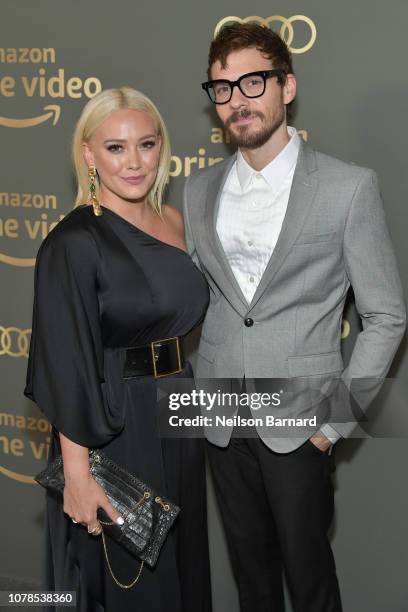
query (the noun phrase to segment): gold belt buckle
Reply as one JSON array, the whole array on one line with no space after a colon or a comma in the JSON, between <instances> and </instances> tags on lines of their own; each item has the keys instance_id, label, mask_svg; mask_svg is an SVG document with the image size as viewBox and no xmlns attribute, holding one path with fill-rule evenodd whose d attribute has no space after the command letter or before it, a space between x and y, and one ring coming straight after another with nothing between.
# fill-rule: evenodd
<instances>
[{"instance_id":1,"label":"gold belt buckle","mask_svg":"<svg viewBox=\"0 0 408 612\"><path fill-rule=\"evenodd\" d=\"M153 369L153 375L155 379L174 374L178 373L182 371L181 356L180 352L179 337L173 337L150 342L151 346ZM155 350L155 346L165 344L175 342L176 344L176 349L178 368L173 371L168 371L160 373L157 372L157 366L156 364L159 358L159 356Z\"/></svg>"}]
</instances>

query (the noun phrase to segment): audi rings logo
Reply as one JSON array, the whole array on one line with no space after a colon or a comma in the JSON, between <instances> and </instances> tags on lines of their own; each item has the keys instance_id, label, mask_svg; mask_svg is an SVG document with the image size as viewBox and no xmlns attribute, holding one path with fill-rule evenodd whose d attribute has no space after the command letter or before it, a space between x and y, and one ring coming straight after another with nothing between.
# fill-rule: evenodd
<instances>
[{"instance_id":1,"label":"audi rings logo","mask_svg":"<svg viewBox=\"0 0 408 612\"><path fill-rule=\"evenodd\" d=\"M294 54L301 54L311 49L315 42L317 37L317 32L316 27L311 18L303 15L295 15L288 18L280 15L275 15L264 18L256 15L243 18L235 16L229 16L222 19L217 23L214 32L214 39L220 30L225 24L234 22L243 23L255 22L266 27L272 27L273 24L278 24L279 28L278 32L280 36L286 43L290 51ZM308 30L307 37L307 42L301 46L295 46L295 30L294 23L304 23Z\"/></svg>"},{"instance_id":2,"label":"audi rings logo","mask_svg":"<svg viewBox=\"0 0 408 612\"><path fill-rule=\"evenodd\" d=\"M31 329L21 329L13 326L7 327L0 326L0 356L6 355L12 357L28 357Z\"/></svg>"}]
</instances>

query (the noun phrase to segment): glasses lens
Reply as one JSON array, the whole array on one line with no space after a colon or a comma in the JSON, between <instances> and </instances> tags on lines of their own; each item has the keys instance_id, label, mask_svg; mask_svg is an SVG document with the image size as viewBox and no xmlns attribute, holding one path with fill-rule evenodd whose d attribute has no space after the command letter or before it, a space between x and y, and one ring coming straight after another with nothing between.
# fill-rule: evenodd
<instances>
[{"instance_id":1,"label":"glasses lens","mask_svg":"<svg viewBox=\"0 0 408 612\"><path fill-rule=\"evenodd\" d=\"M227 102L230 98L231 94L231 90L230 85L227 81L220 81L212 84L208 89L211 100L216 103L220 103Z\"/></svg>"},{"instance_id":2,"label":"glasses lens","mask_svg":"<svg viewBox=\"0 0 408 612\"><path fill-rule=\"evenodd\" d=\"M240 85L243 92L247 97L255 97L261 95L264 91L265 85L265 81L263 76L255 75L249 75L240 81Z\"/></svg>"}]
</instances>

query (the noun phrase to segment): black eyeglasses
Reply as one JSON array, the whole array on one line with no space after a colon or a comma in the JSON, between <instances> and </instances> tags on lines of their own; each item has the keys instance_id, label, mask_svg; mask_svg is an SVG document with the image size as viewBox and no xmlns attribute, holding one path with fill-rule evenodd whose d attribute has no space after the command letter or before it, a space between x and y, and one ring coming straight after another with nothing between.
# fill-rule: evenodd
<instances>
[{"instance_id":1,"label":"black eyeglasses","mask_svg":"<svg viewBox=\"0 0 408 612\"><path fill-rule=\"evenodd\" d=\"M202 87L207 93L211 101L215 104L225 104L229 102L232 96L234 87L237 86L243 95L249 98L255 98L263 95L266 87L266 79L276 76L281 76L287 73L282 69L270 69L272 70L258 71L249 73L242 75L237 81L221 80L223 79L212 80L202 83Z\"/></svg>"}]
</instances>

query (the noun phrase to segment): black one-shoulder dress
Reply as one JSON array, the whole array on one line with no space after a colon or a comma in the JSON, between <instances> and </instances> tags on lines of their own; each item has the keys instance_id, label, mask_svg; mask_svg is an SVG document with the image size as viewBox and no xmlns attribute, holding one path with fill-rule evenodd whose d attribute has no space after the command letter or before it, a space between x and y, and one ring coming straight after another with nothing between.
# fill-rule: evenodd
<instances>
[{"instance_id":1,"label":"black one-shoulder dress","mask_svg":"<svg viewBox=\"0 0 408 612\"><path fill-rule=\"evenodd\" d=\"M89 535L85 527L74 524L64 512L61 501L47 492L45 521L46 551L45 589L50 590L72 590L77 592L77 609L81 612L210 612L211 603L206 520L206 507L203 439L161 439L158 425L157 382L151 375L123 379L123 349L174 336L184 336L201 322L208 304L208 289L204 278L187 253L147 234L104 206L102 216L96 218L91 207L84 205L75 209L57 225L40 247L36 268L32 336L25 394L36 402L52 424L52 441L49 456L51 462L60 451L58 431L78 444L91 448L102 448L108 456L178 504L181 511L162 549L155 569L144 566L140 579L132 589L121 589L114 581L106 564L101 538ZM124 584L131 582L138 572L139 561L107 537L108 554L114 574ZM192 377L191 366L187 363L184 371L173 376Z\"/></svg>"}]
</instances>

